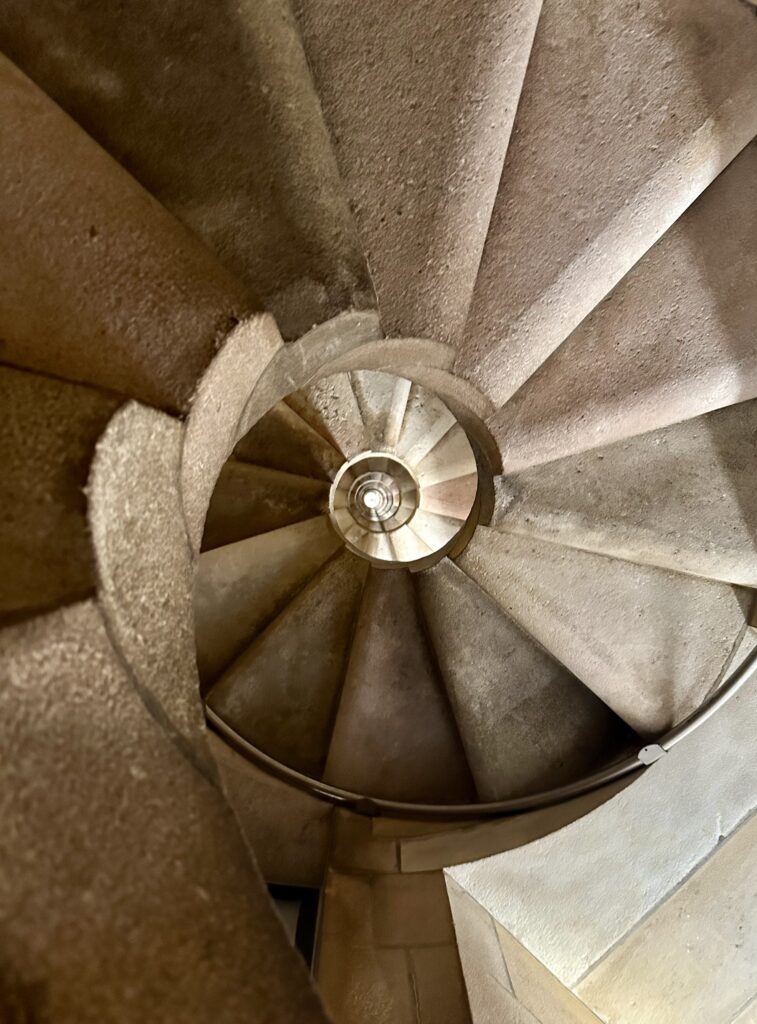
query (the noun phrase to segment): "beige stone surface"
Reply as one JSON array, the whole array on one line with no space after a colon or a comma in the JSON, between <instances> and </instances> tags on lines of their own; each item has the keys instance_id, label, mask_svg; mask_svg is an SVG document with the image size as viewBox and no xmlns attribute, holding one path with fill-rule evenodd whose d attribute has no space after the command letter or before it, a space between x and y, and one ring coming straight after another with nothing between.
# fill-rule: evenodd
<instances>
[{"instance_id":1,"label":"beige stone surface","mask_svg":"<svg viewBox=\"0 0 757 1024\"><path fill-rule=\"evenodd\" d=\"M399 874L388 874L377 876L373 884L373 918L376 940L381 946L433 946L454 941L454 930L443 875L438 871L422 874L407 875Z\"/></svg>"},{"instance_id":2,"label":"beige stone surface","mask_svg":"<svg viewBox=\"0 0 757 1024\"><path fill-rule=\"evenodd\" d=\"M467 312L541 3L537 0L504 3L497 0L478 5L427 0L420 4L397 4L390 0L374 0L369 4L334 4L324 0L298 0L295 5L317 88L332 135L338 165L357 220L387 332L449 339L458 336Z\"/></svg>"},{"instance_id":3,"label":"beige stone surface","mask_svg":"<svg viewBox=\"0 0 757 1024\"><path fill-rule=\"evenodd\" d=\"M699 1020L714 1024L729 1024L740 1008L757 994L757 822L754 815L714 849L710 857L576 985L577 994L603 1018L631 1024L686 1024Z\"/></svg>"},{"instance_id":4,"label":"beige stone surface","mask_svg":"<svg viewBox=\"0 0 757 1024\"><path fill-rule=\"evenodd\" d=\"M295 595L337 550L340 543L326 516L320 516L205 552L200 555L194 582L194 615L197 661L201 682L208 687L254 637L278 615Z\"/></svg>"},{"instance_id":5,"label":"beige stone surface","mask_svg":"<svg viewBox=\"0 0 757 1024\"><path fill-rule=\"evenodd\" d=\"M743 631L748 608L748 592L727 585L614 559L530 538L502 534L481 526L457 563L491 594L515 620L634 729L645 734L661 733L694 711L715 685Z\"/></svg>"},{"instance_id":6,"label":"beige stone surface","mask_svg":"<svg viewBox=\"0 0 757 1024\"><path fill-rule=\"evenodd\" d=\"M288 398L288 402L319 432L348 459L362 450L364 427L359 405L349 375L342 373L323 377Z\"/></svg>"},{"instance_id":7,"label":"beige stone surface","mask_svg":"<svg viewBox=\"0 0 757 1024\"><path fill-rule=\"evenodd\" d=\"M638 562L754 587L757 583L757 548L754 541L757 506L752 484L757 468L757 401L748 401L678 424L501 478L493 526L500 531L517 533Z\"/></svg>"},{"instance_id":8,"label":"beige stone surface","mask_svg":"<svg viewBox=\"0 0 757 1024\"><path fill-rule=\"evenodd\" d=\"M337 809L334 817L330 863L337 871L356 872L389 873L399 870L398 845L395 836L377 835L372 827L374 822L381 819L374 819L342 809Z\"/></svg>"},{"instance_id":9,"label":"beige stone surface","mask_svg":"<svg viewBox=\"0 0 757 1024\"><path fill-rule=\"evenodd\" d=\"M553 788L586 775L617 753L628 738L622 724L591 691L548 655L506 615L500 606L452 561L446 559L416 577L427 627L481 800L505 799Z\"/></svg>"},{"instance_id":10,"label":"beige stone surface","mask_svg":"<svg viewBox=\"0 0 757 1024\"><path fill-rule=\"evenodd\" d=\"M749 145L570 336L490 424L502 448L504 469L510 472L646 432L757 396L757 355L753 335L756 263L744 257L753 243L757 221L757 146ZM750 15L750 35L757 41Z\"/></svg>"},{"instance_id":11,"label":"beige stone surface","mask_svg":"<svg viewBox=\"0 0 757 1024\"><path fill-rule=\"evenodd\" d=\"M506 402L757 133L757 38L753 12L741 3L725 5L719 0L646 0L634 5L609 5L597 0L549 0L540 18L484 251L459 365L499 404ZM605 339L604 358L613 344L622 343L629 364L637 362L636 348L657 334L669 311L685 325L690 317L701 324L718 321L697 317L700 276L693 258L675 281L652 273L645 279L643 315L630 317L623 342L616 322ZM752 201L742 194L733 220L720 215L703 253L715 281L728 281L744 296L741 238L751 245ZM576 378L590 394L596 387L595 361L590 372L573 363ZM658 358L636 364L653 381L663 376ZM565 386L563 400L584 413L577 391ZM652 397L643 407L651 413L663 403ZM689 331L688 350L707 348L707 339L695 346ZM627 376L625 396L633 391ZM738 302L730 313L739 319Z\"/></svg>"},{"instance_id":12,"label":"beige stone surface","mask_svg":"<svg viewBox=\"0 0 757 1024\"><path fill-rule=\"evenodd\" d=\"M2 469L0 476L0 552L0 619L23 617L87 596L95 590L95 569L87 527L85 485L96 442L121 402L116 396L4 366L0 370L0 462Z\"/></svg>"},{"instance_id":13,"label":"beige stone surface","mask_svg":"<svg viewBox=\"0 0 757 1024\"><path fill-rule=\"evenodd\" d=\"M419 1024L470 1024L471 1018L465 988L462 984L460 958L454 944L413 949L410 953Z\"/></svg>"},{"instance_id":14,"label":"beige stone surface","mask_svg":"<svg viewBox=\"0 0 757 1024\"><path fill-rule=\"evenodd\" d=\"M165 206L211 247L226 267L262 298L288 337L295 337L341 310L373 305L373 291L294 20L284 0L265 0L221 7L200 2L141 0L128 10L79 1L60 9L43 2L6 3L0 23L0 48L12 58Z\"/></svg>"},{"instance_id":15,"label":"beige stone surface","mask_svg":"<svg viewBox=\"0 0 757 1024\"><path fill-rule=\"evenodd\" d=\"M327 782L368 795L406 801L456 803L471 800L475 793L466 759L442 680L438 676L424 632L411 576L408 570L371 568L355 629L344 686L335 723L325 773Z\"/></svg>"},{"instance_id":16,"label":"beige stone surface","mask_svg":"<svg viewBox=\"0 0 757 1024\"><path fill-rule=\"evenodd\" d=\"M252 465L231 458L222 468L208 507L201 550L208 551L321 515L328 510L328 482Z\"/></svg>"},{"instance_id":17,"label":"beige stone surface","mask_svg":"<svg viewBox=\"0 0 757 1024\"><path fill-rule=\"evenodd\" d=\"M178 750L147 710L110 646L97 606L88 602L1 632L0 645L3 751L0 792L0 861L0 958L3 981L0 1014L3 1020L48 1020L63 1024L103 1024L201 1022L324 1022L324 1017L300 961L289 947L224 798Z\"/></svg>"},{"instance_id":18,"label":"beige stone surface","mask_svg":"<svg viewBox=\"0 0 757 1024\"><path fill-rule=\"evenodd\" d=\"M331 479L344 460L339 452L284 402L279 402L236 445L234 454L237 459L257 465L318 479Z\"/></svg>"},{"instance_id":19,"label":"beige stone surface","mask_svg":"<svg viewBox=\"0 0 757 1024\"><path fill-rule=\"evenodd\" d=\"M354 623L368 563L344 552L328 563L269 626L230 666L208 694L208 702L214 711L245 738L271 756L307 774L320 775L324 768L335 715L346 667Z\"/></svg>"},{"instance_id":20,"label":"beige stone surface","mask_svg":"<svg viewBox=\"0 0 757 1024\"><path fill-rule=\"evenodd\" d=\"M7 155L0 172L0 233L13 259L6 263L0 289L2 360L73 380L93 383L170 410L186 410L197 380L237 318L257 305L219 264L213 255L5 57L0 64L0 144Z\"/></svg>"},{"instance_id":21,"label":"beige stone surface","mask_svg":"<svg viewBox=\"0 0 757 1024\"><path fill-rule=\"evenodd\" d=\"M223 789L237 819L243 835L266 882L285 885L318 887L322 883L329 854L334 806L277 779L258 768L211 732L209 738L210 751L217 764Z\"/></svg>"}]
</instances>

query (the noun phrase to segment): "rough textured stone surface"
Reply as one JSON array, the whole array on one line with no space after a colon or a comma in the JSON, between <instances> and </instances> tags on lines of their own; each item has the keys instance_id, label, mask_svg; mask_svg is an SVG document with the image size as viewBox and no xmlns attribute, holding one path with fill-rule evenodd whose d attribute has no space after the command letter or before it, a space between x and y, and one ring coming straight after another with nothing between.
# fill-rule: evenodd
<instances>
[{"instance_id":1,"label":"rough textured stone surface","mask_svg":"<svg viewBox=\"0 0 757 1024\"><path fill-rule=\"evenodd\" d=\"M335 713L346 667L354 622L367 567L366 562L345 553L328 563L226 672L210 692L208 700L213 710L251 742L276 759L308 774L319 774L324 767Z\"/></svg>"},{"instance_id":2,"label":"rough textured stone surface","mask_svg":"<svg viewBox=\"0 0 757 1024\"><path fill-rule=\"evenodd\" d=\"M519 624L639 733L661 733L692 713L715 686L743 632L748 611L748 592L731 586L614 559L516 535L503 535L481 526L458 562Z\"/></svg>"},{"instance_id":3,"label":"rough textured stone surface","mask_svg":"<svg viewBox=\"0 0 757 1024\"><path fill-rule=\"evenodd\" d=\"M387 332L449 338L459 334L468 308L541 3L537 0L489 0L473 8L462 0L401 5L385 0L351 6L323 0L297 0L295 6L302 28L304 43L334 142L337 161L356 216L376 287Z\"/></svg>"},{"instance_id":4,"label":"rough textured stone surface","mask_svg":"<svg viewBox=\"0 0 757 1024\"><path fill-rule=\"evenodd\" d=\"M344 460L340 453L290 407L284 402L280 402L255 425L238 443L234 451L235 458L257 465L319 479L332 478Z\"/></svg>"},{"instance_id":5,"label":"rough textured stone surface","mask_svg":"<svg viewBox=\"0 0 757 1024\"><path fill-rule=\"evenodd\" d=\"M753 483L757 470L757 401L746 402L679 424L505 477L500 482L496 513L491 524L500 531L517 533L638 562L754 587L757 583L757 550L755 546L757 499Z\"/></svg>"},{"instance_id":6,"label":"rough textured stone surface","mask_svg":"<svg viewBox=\"0 0 757 1024\"><path fill-rule=\"evenodd\" d=\"M255 466L231 458L224 466L219 476L208 508L201 548L206 551L236 542L323 514L328 510L328 482Z\"/></svg>"},{"instance_id":7,"label":"rough textured stone surface","mask_svg":"<svg viewBox=\"0 0 757 1024\"><path fill-rule=\"evenodd\" d=\"M480 799L497 800L549 789L589 774L614 753L627 736L620 722L592 692L550 657L505 614L500 606L452 562L446 559L417 578L425 618Z\"/></svg>"},{"instance_id":8,"label":"rough textured stone surface","mask_svg":"<svg viewBox=\"0 0 757 1024\"><path fill-rule=\"evenodd\" d=\"M364 428L361 414L349 375L345 373L325 377L308 386L301 391L289 396L287 401L308 423L348 458L358 453L362 448Z\"/></svg>"},{"instance_id":9,"label":"rough textured stone surface","mask_svg":"<svg viewBox=\"0 0 757 1024\"><path fill-rule=\"evenodd\" d=\"M0 59L0 144L7 155L0 171L0 233L13 259L7 262L0 285L0 359L73 380L94 383L173 411L186 409L195 384L233 322L253 305L241 286L217 263L216 258L9 61Z\"/></svg>"},{"instance_id":10,"label":"rough textured stone surface","mask_svg":"<svg viewBox=\"0 0 757 1024\"><path fill-rule=\"evenodd\" d=\"M599 305L490 423L502 449L505 470L510 472L682 421L757 396L757 357L753 329L757 308L757 262L744 257L750 250L757 230L757 146L750 145ZM757 25L752 14L750 28L757 45Z\"/></svg>"},{"instance_id":11,"label":"rough textured stone surface","mask_svg":"<svg viewBox=\"0 0 757 1024\"><path fill-rule=\"evenodd\" d=\"M295 23L286 0L267 0L210 6L201 2L142 0L126 9L76 0L63 6L10 0L0 18L0 47L170 210L210 245L225 265L263 299L289 338L346 308L372 305L371 285Z\"/></svg>"},{"instance_id":12,"label":"rough textured stone surface","mask_svg":"<svg viewBox=\"0 0 757 1024\"><path fill-rule=\"evenodd\" d=\"M406 570L371 570L366 587L355 631L348 668L324 775L330 783L371 796L408 801L455 803L471 799L474 793L470 773L444 688L436 670L426 639L410 573Z\"/></svg>"},{"instance_id":13,"label":"rough textured stone surface","mask_svg":"<svg viewBox=\"0 0 757 1024\"><path fill-rule=\"evenodd\" d=\"M258 768L211 733L209 737L210 750L217 763L224 790L263 878L269 883L299 886L319 887L322 882L330 847L333 806L279 780Z\"/></svg>"},{"instance_id":14,"label":"rough textured stone surface","mask_svg":"<svg viewBox=\"0 0 757 1024\"><path fill-rule=\"evenodd\" d=\"M258 633L274 619L341 544L326 516L322 516L203 553L200 557L194 587L194 614L198 669L203 685L208 686L252 640Z\"/></svg>"},{"instance_id":15,"label":"rough textured stone surface","mask_svg":"<svg viewBox=\"0 0 757 1024\"><path fill-rule=\"evenodd\" d=\"M757 717L757 687L753 680L703 725L645 771L639 779L597 810L555 833L523 847L475 863L451 868L449 873L565 985L571 987L679 886L757 806L757 756L752 738Z\"/></svg>"},{"instance_id":16,"label":"rough textured stone surface","mask_svg":"<svg viewBox=\"0 0 757 1024\"><path fill-rule=\"evenodd\" d=\"M757 993L757 857L757 817L753 816L714 851L709 859L665 902L655 910L576 987L578 994L604 1019L640 1024L671 1024L700 1020L720 1024L729 1024L741 1007Z\"/></svg>"},{"instance_id":17,"label":"rough textured stone surface","mask_svg":"<svg viewBox=\"0 0 757 1024\"><path fill-rule=\"evenodd\" d=\"M459 364L499 405L508 399L757 133L757 23L746 5L715 0L646 0L634 5L607 5L598 0L549 0L540 19L487 239ZM687 293L651 276L645 286L645 319L631 318L634 341L660 322L664 309L674 308ZM707 253L723 270L714 279L728 280L731 274L715 253L730 231L721 220L707 244ZM735 255L739 296L746 294L742 246L734 240L725 244ZM751 239L752 199L740 197L737 217L746 216L738 237ZM597 373L579 369L576 377L593 387ZM661 308L656 310L652 297L662 296Z\"/></svg>"},{"instance_id":18,"label":"rough textured stone surface","mask_svg":"<svg viewBox=\"0 0 757 1024\"><path fill-rule=\"evenodd\" d=\"M95 590L95 572L86 520L86 502L84 490L95 444L121 401L115 396L3 366L0 370L0 459L3 469L0 479L0 620L24 616L87 596Z\"/></svg>"},{"instance_id":19,"label":"rough textured stone surface","mask_svg":"<svg viewBox=\"0 0 757 1024\"><path fill-rule=\"evenodd\" d=\"M0 916L3 1019L50 1021L62 1024L157 1022L324 1022L324 1017L296 955L291 951L224 799L180 754L147 711L109 646L100 614L94 604L82 604L1 633L3 760L2 764L0 855Z\"/></svg>"},{"instance_id":20,"label":"rough textured stone surface","mask_svg":"<svg viewBox=\"0 0 757 1024\"><path fill-rule=\"evenodd\" d=\"M182 424L168 415L131 402L116 414L99 443L88 484L90 521L98 575L98 594L109 635L133 674L133 680L148 708L206 767L211 763L207 749L193 645L192 584L194 565L181 507L179 476L182 441Z\"/></svg>"}]
</instances>

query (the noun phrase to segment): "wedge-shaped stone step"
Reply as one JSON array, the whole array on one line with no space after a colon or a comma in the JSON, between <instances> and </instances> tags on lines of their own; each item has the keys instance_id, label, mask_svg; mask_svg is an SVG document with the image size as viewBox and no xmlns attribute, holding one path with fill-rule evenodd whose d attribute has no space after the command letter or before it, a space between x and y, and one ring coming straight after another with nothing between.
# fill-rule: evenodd
<instances>
[{"instance_id":1,"label":"wedge-shaped stone step","mask_svg":"<svg viewBox=\"0 0 757 1024\"><path fill-rule=\"evenodd\" d=\"M279 614L296 593L337 549L341 543L324 515L206 552L200 556L194 591L194 609L198 667L201 681L206 688L253 639L266 626Z\"/></svg>"},{"instance_id":2,"label":"wedge-shaped stone step","mask_svg":"<svg viewBox=\"0 0 757 1024\"><path fill-rule=\"evenodd\" d=\"M363 449L364 426L360 408L348 373L338 373L325 378L289 396L286 401L304 419L348 459Z\"/></svg>"},{"instance_id":3,"label":"wedge-shaped stone step","mask_svg":"<svg viewBox=\"0 0 757 1024\"><path fill-rule=\"evenodd\" d=\"M757 261L754 257L757 234L757 146L748 146L563 344L491 422L502 451L505 471L515 471L669 425L757 396L757 347L754 343L754 323L757 316ZM757 43L757 23L753 15L749 25Z\"/></svg>"},{"instance_id":4,"label":"wedge-shaped stone step","mask_svg":"<svg viewBox=\"0 0 757 1024\"><path fill-rule=\"evenodd\" d=\"M393 448L397 441L405 413L411 382L393 375L372 371L354 371L350 375L353 390L357 400L364 426L363 447L381 451Z\"/></svg>"},{"instance_id":5,"label":"wedge-shaped stone step","mask_svg":"<svg viewBox=\"0 0 757 1024\"><path fill-rule=\"evenodd\" d=\"M0 619L27 615L87 596L95 588L95 570L86 518L85 485L95 446L121 401L116 397L89 388L6 367L0 367L0 463L3 467L0 482Z\"/></svg>"},{"instance_id":6,"label":"wedge-shaped stone step","mask_svg":"<svg viewBox=\"0 0 757 1024\"><path fill-rule=\"evenodd\" d=\"M239 441L233 453L237 459L251 464L318 479L331 479L344 460L340 453L290 407L284 402L279 402Z\"/></svg>"},{"instance_id":7,"label":"wedge-shaped stone step","mask_svg":"<svg viewBox=\"0 0 757 1024\"><path fill-rule=\"evenodd\" d=\"M654 0L632 5L549 0L540 19L478 277L460 365L500 405L522 385L757 133L757 25L749 5L718 0ZM617 344L630 365L644 365L636 346L662 333L680 337L675 308L697 310L688 300L689 289L711 278L729 282L742 298L755 290L741 276L754 273L747 255L754 241L753 183L738 202L737 220L719 216L713 233L706 231L683 260L680 289L653 271L642 286L644 316L628 309L628 336L620 339L615 326L606 335L600 358L572 368L587 393L594 389L597 371ZM710 331L708 311L699 320L705 338ZM561 396L579 410L571 386ZM678 347L697 362L689 339ZM719 251L724 246L737 262L724 263ZM729 317L754 317L731 305ZM658 359L647 364L654 375Z\"/></svg>"},{"instance_id":8,"label":"wedge-shaped stone step","mask_svg":"<svg viewBox=\"0 0 757 1024\"><path fill-rule=\"evenodd\" d=\"M0 705L2 822L0 833L0 926L3 936L3 978L0 1013L4 1021L46 1019L66 1024L101 1021L137 1024L143 1020L198 1022L263 1020L251 1007L265 1007L264 1019L271 1024L325 1023L301 961L287 943L235 819L218 786L204 777L151 716L109 640L97 605L87 601L0 633Z\"/></svg>"},{"instance_id":9,"label":"wedge-shaped stone step","mask_svg":"<svg viewBox=\"0 0 757 1024\"><path fill-rule=\"evenodd\" d=\"M628 731L615 715L587 688L546 653L503 612L502 608L453 562L445 560L417 577L422 604L436 656L445 682L479 796L485 800L505 799L555 787L589 773L616 752Z\"/></svg>"},{"instance_id":10,"label":"wedge-shaped stone step","mask_svg":"<svg viewBox=\"0 0 757 1024\"><path fill-rule=\"evenodd\" d=\"M523 534L625 559L757 588L757 487L757 401L749 401L637 437L500 478L497 508L493 524L498 530Z\"/></svg>"},{"instance_id":11,"label":"wedge-shaped stone step","mask_svg":"<svg viewBox=\"0 0 757 1024\"><path fill-rule=\"evenodd\" d=\"M403 801L453 803L466 801L474 797L470 773L445 691L424 633L410 571L372 569L365 589L324 777L330 783L368 795Z\"/></svg>"},{"instance_id":12,"label":"wedge-shaped stone step","mask_svg":"<svg viewBox=\"0 0 757 1024\"><path fill-rule=\"evenodd\" d=\"M481 526L458 562L521 626L633 728L644 734L661 733L693 712L716 684L743 632L750 593L731 586L585 552L530 538L502 534Z\"/></svg>"},{"instance_id":13,"label":"wedge-shaped stone step","mask_svg":"<svg viewBox=\"0 0 757 1024\"><path fill-rule=\"evenodd\" d=\"M224 674L210 692L208 702L212 709L250 742L283 763L311 775L320 775L325 764L333 721L345 673L355 618L368 564L344 552L327 564Z\"/></svg>"},{"instance_id":14,"label":"wedge-shaped stone step","mask_svg":"<svg viewBox=\"0 0 757 1024\"><path fill-rule=\"evenodd\" d=\"M0 168L0 237L13 258L4 261L0 284L0 335L3 339L3 359L64 378L96 384L172 411L187 409L197 380L234 322L255 307L240 284L223 269L209 250L171 215L5 57L0 57L0 147L5 155ZM109 60L117 48L108 45Z\"/></svg>"},{"instance_id":15,"label":"wedge-shaped stone step","mask_svg":"<svg viewBox=\"0 0 757 1024\"><path fill-rule=\"evenodd\" d=\"M204 551L233 543L298 522L321 515L327 510L328 482L255 466L231 458L223 468L216 485L207 514L202 546Z\"/></svg>"}]
</instances>

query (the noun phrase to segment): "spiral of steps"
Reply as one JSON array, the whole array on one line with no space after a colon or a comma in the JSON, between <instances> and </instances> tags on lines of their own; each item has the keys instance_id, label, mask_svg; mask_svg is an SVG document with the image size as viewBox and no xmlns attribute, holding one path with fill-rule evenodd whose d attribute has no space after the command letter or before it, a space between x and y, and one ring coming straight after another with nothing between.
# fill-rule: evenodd
<instances>
[{"instance_id":1,"label":"spiral of steps","mask_svg":"<svg viewBox=\"0 0 757 1024\"><path fill-rule=\"evenodd\" d=\"M11 866L0 886L0 1016L10 1020L322 1022L324 1013L305 971L285 942L240 828L242 813L212 754L215 744L299 789L367 813L471 820L499 803L561 790L626 759L696 714L726 681L750 624L757 577L757 343L757 147L757 20L750 2L717 0L609 6L588 0L334 4L330 0L114 5L7 0L0 15L0 222L5 254L0 271L0 494L0 704L4 743L0 861Z\"/></svg>"}]
</instances>

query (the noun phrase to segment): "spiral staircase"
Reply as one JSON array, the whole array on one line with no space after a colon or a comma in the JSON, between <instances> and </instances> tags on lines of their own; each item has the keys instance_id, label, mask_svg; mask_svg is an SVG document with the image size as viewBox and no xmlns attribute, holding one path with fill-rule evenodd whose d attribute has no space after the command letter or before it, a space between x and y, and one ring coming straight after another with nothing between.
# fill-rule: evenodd
<instances>
[{"instance_id":1,"label":"spiral staircase","mask_svg":"<svg viewBox=\"0 0 757 1024\"><path fill-rule=\"evenodd\" d=\"M561 0L340 4L328 0L114 5L7 0L0 15L0 222L5 252L0 279L3 500L0 590L3 743L0 908L0 1018L10 1021L325 1021L317 991L283 933L262 882L303 882L286 865L306 833L323 837L306 884L326 883L315 978L334 1021L404 1021L404 996L360 973L333 953L331 897L395 867L402 836L448 833L537 808L556 808L546 832L607 796L632 780L748 680L740 665L757 584L757 383L755 223L757 212L757 18L740 0L616 5ZM381 965L406 947L416 1024L467 1021L471 1009L458 993L439 1009L423 980L429 941L386 942ZM453 937L443 940L448 985L461 974ZM383 819L385 845L370 846L362 831ZM437 914L439 871L423 876L431 904Z\"/></svg>"}]
</instances>

